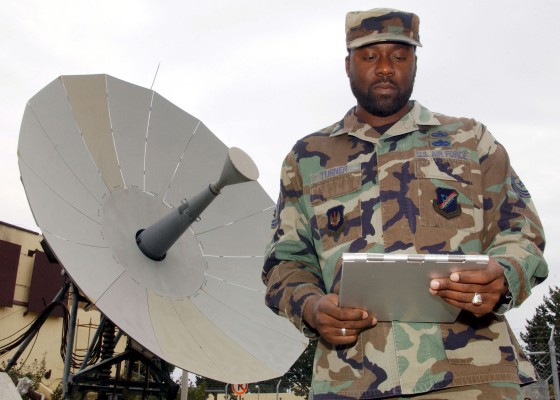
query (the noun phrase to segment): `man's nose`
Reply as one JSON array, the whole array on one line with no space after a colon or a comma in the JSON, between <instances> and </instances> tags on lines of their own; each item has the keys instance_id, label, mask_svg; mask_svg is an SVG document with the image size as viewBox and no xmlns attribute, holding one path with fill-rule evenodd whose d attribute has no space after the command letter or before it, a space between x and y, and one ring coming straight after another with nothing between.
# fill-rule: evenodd
<instances>
[{"instance_id":1,"label":"man's nose","mask_svg":"<svg viewBox=\"0 0 560 400\"><path fill-rule=\"evenodd\" d=\"M393 75L394 71L394 68L391 60L390 57L381 57L378 62L377 64L377 68L376 73L380 75Z\"/></svg>"}]
</instances>

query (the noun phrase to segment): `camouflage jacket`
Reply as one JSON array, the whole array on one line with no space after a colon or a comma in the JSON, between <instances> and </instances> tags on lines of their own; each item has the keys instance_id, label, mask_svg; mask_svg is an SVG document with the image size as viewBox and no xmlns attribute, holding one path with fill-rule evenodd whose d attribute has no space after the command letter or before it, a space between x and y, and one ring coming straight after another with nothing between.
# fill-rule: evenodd
<instances>
[{"instance_id":1,"label":"camouflage jacket","mask_svg":"<svg viewBox=\"0 0 560 400\"><path fill-rule=\"evenodd\" d=\"M533 286L546 278L549 270L543 257L544 241L542 226L528 192L510 165L507 153L482 124L472 119L455 118L433 113L415 102L413 109L382 135L357 119L352 108L340 122L299 140L285 159L281 173L281 189L272 226L273 237L266 251L263 280L267 286L266 304L277 313L288 318L309 337L317 336L302 320L302 311L306 301L312 296L338 292L342 252L489 254L503 266L513 299L507 307L520 305L529 295ZM355 345L335 347L319 339L315 358L311 392L315 399L358 398L377 398L426 392L442 388L489 382L529 382L535 379L534 370L519 347L502 312L491 313L480 319L463 311L456 322L451 324L383 322L361 333ZM441 193L456 196L453 215L435 202Z\"/></svg>"}]
</instances>

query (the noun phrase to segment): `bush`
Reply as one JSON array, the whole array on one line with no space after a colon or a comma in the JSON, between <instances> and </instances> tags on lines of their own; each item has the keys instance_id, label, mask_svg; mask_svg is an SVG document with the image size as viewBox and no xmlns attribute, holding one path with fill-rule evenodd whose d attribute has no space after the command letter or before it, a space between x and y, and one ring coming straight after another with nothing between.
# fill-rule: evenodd
<instances>
[{"instance_id":1,"label":"bush","mask_svg":"<svg viewBox=\"0 0 560 400\"><path fill-rule=\"evenodd\" d=\"M34 392L38 389L41 382L45 374L46 370L46 365L45 354L40 362L36 359L28 365L23 363L17 369L17 364L7 372L10 377L17 382L20 379L26 377L32 381L31 388ZM4 370L6 366L6 363L5 362L1 363ZM27 395L22 395L23 399L29 398Z\"/></svg>"}]
</instances>

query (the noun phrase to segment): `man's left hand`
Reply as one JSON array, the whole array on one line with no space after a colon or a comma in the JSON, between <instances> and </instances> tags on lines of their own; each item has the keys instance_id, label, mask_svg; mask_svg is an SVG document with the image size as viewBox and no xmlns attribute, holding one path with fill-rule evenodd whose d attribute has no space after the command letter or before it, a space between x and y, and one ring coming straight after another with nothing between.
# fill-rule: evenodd
<instances>
[{"instance_id":1,"label":"man's left hand","mask_svg":"<svg viewBox=\"0 0 560 400\"><path fill-rule=\"evenodd\" d=\"M441 278L433 279L430 283L430 293L440 297L449 303L462 309L469 311L478 317L482 316L493 311L494 308L500 299L508 290L507 281L504 274L504 268L494 259L490 258L487 268L480 270L476 270L456 272L452 273L449 278ZM476 293L480 295L482 301L479 305L473 304L473 300Z\"/></svg>"}]
</instances>

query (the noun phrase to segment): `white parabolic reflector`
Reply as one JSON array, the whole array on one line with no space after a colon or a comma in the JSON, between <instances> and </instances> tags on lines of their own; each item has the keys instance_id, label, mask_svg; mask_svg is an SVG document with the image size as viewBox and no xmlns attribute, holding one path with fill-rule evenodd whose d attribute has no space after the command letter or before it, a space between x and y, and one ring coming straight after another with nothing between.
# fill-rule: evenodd
<instances>
[{"instance_id":1,"label":"white parabolic reflector","mask_svg":"<svg viewBox=\"0 0 560 400\"><path fill-rule=\"evenodd\" d=\"M273 202L256 181L227 186L171 248L163 261L153 261L140 251L135 240L136 232L149 226L218 179L229 149L200 121L177 107L155 92L106 75L60 76L34 96L26 106L19 139L18 155L21 178L36 222L50 246L73 280L99 309L134 340L156 355L178 367L212 379L232 383L256 382L283 375L305 349L307 341L288 320L277 316L264 305L264 286L260 279L264 251L273 211Z\"/></svg>"}]
</instances>

